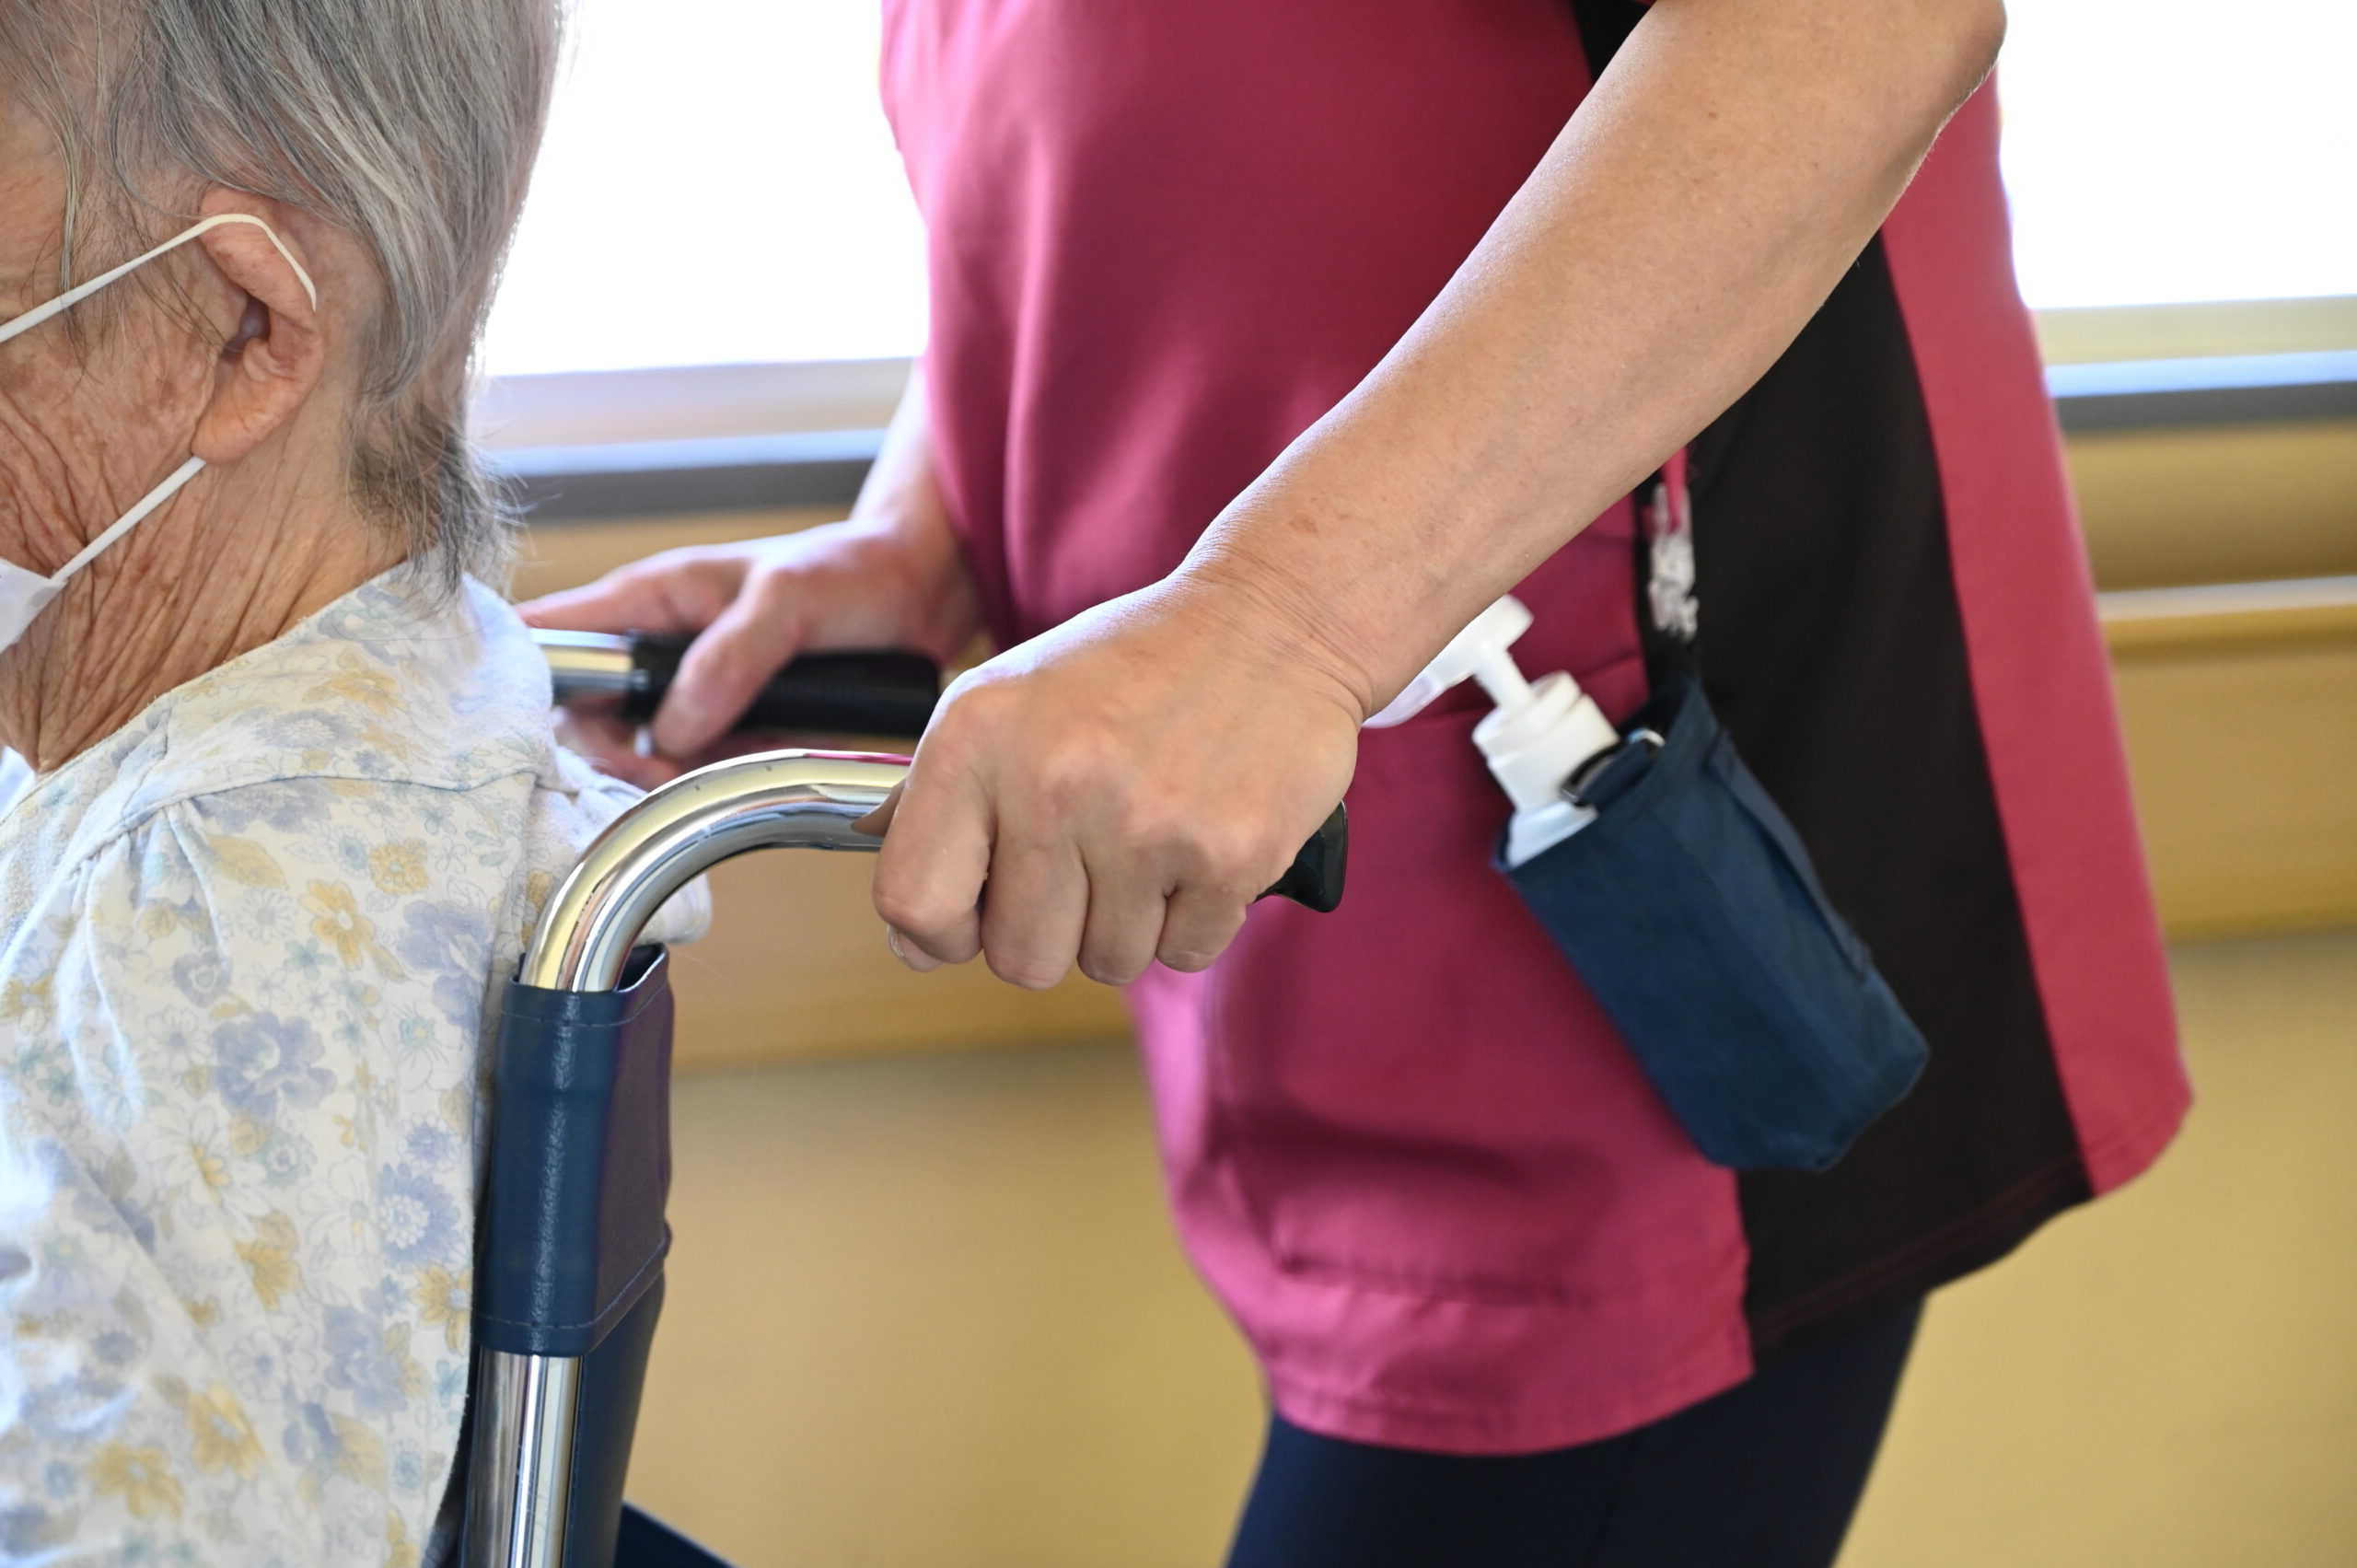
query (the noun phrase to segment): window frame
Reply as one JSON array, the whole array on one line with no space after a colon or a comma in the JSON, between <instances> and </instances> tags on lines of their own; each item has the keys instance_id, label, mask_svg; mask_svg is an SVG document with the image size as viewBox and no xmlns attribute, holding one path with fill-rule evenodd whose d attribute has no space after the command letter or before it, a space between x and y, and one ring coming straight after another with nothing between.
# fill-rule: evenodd
<instances>
[{"instance_id":1,"label":"window frame","mask_svg":"<svg viewBox=\"0 0 2357 1568\"><path fill-rule=\"evenodd\" d=\"M493 378L485 385L473 417L475 432L538 526L636 517L790 507L847 507L855 497L902 391L912 360L879 359L597 371ZM2357 296L2325 298L2111 308L2034 313L2060 421L2067 434L2288 421L2357 418Z\"/></svg>"}]
</instances>

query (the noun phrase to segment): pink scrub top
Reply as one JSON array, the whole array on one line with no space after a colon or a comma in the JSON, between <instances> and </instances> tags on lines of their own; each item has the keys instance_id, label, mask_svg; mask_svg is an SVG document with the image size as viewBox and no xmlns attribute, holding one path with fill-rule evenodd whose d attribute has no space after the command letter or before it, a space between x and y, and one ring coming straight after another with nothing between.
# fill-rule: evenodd
<instances>
[{"instance_id":1,"label":"pink scrub top","mask_svg":"<svg viewBox=\"0 0 2357 1568\"><path fill-rule=\"evenodd\" d=\"M1735 1175L1698 1156L1558 951L1489 863L1507 807L1469 742L1472 698L1364 738L1355 783L1350 896L1331 917L1266 903L1208 975L1153 973L1132 989L1172 1204L1187 1250L1258 1353L1279 1411L1307 1429L1364 1442L1469 1454L1541 1450L1620 1433L1727 1388L1779 1346L1887 1307L2004 1253L2051 1214L2134 1176L2165 1146L2189 1104L2088 582L2030 329L2013 285L1988 91L1959 113L1875 246L1791 355L1693 447L1705 689L1934 1047L1924 1085L1832 1173ZM884 94L930 234L932 408L941 480L1002 640L1011 644L1167 574L1222 507L1366 374L1452 275L1576 108L1591 78L1564 0L886 0ZM1516 651L1527 670L1567 669L1618 714L1648 690L1631 507L1591 524L1517 589L1538 618Z\"/></svg>"}]
</instances>

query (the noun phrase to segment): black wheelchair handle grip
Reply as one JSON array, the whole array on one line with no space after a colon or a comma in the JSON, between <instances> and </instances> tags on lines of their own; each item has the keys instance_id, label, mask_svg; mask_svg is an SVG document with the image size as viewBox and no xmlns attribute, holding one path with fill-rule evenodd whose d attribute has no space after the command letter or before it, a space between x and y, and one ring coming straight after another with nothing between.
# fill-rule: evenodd
<instances>
[{"instance_id":1,"label":"black wheelchair handle grip","mask_svg":"<svg viewBox=\"0 0 2357 1568\"><path fill-rule=\"evenodd\" d=\"M1318 830L1302 848L1283 877L1261 896L1285 898L1317 913L1329 913L1339 906L1345 888L1349 839L1349 822L1346 806L1339 804Z\"/></svg>"},{"instance_id":2,"label":"black wheelchair handle grip","mask_svg":"<svg viewBox=\"0 0 2357 1568\"><path fill-rule=\"evenodd\" d=\"M923 734L940 697L942 671L931 658L898 649L810 653L795 658L770 679L734 727L740 731L795 730L914 738ZM631 686L621 703L621 717L635 725L650 721L675 677L691 638L639 633L631 638L633 667Z\"/></svg>"},{"instance_id":3,"label":"black wheelchair handle grip","mask_svg":"<svg viewBox=\"0 0 2357 1568\"><path fill-rule=\"evenodd\" d=\"M739 731L810 731L914 739L923 735L940 699L941 671L933 659L899 649L805 654L773 675L735 727ZM644 633L611 634L546 631L535 633L550 660L555 699L560 705L618 703L619 716L633 725L649 723L668 691L692 637ZM1321 914L1335 910L1342 897L1348 856L1348 812L1340 805L1303 847L1283 877L1261 896L1283 898Z\"/></svg>"}]
</instances>

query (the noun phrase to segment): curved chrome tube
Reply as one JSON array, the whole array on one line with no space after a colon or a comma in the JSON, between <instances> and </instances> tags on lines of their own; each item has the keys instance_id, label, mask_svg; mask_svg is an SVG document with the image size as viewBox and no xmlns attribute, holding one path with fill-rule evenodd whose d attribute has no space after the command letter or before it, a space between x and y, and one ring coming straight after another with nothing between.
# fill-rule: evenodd
<instances>
[{"instance_id":1,"label":"curved chrome tube","mask_svg":"<svg viewBox=\"0 0 2357 1568\"><path fill-rule=\"evenodd\" d=\"M613 991L644 927L663 903L695 877L736 854L777 846L876 852L883 841L855 829L908 774L906 757L788 750L745 756L698 770L652 792L607 828L550 898L526 953L520 978L531 987L583 993ZM575 1433L582 1395L583 1361L479 1349L475 1352L475 1416L462 1561L465 1568L558 1568L566 1561Z\"/></svg>"},{"instance_id":2,"label":"curved chrome tube","mask_svg":"<svg viewBox=\"0 0 2357 1568\"><path fill-rule=\"evenodd\" d=\"M610 991L618 985L629 953L661 904L695 877L734 855L776 846L875 853L883 841L854 829L907 776L909 759L892 756L784 750L732 759L695 771L656 789L607 829L548 900L526 954L520 978L528 986L575 992Z\"/></svg>"}]
</instances>

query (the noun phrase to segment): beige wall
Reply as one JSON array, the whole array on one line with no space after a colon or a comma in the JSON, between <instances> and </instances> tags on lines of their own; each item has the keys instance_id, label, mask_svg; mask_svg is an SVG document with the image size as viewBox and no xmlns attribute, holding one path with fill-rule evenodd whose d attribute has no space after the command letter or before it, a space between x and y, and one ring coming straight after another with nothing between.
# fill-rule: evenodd
<instances>
[{"instance_id":1,"label":"beige wall","mask_svg":"<svg viewBox=\"0 0 2357 1568\"><path fill-rule=\"evenodd\" d=\"M2110 596L2106 607L2118 696L2157 899L2173 933L2182 935L2357 922L2357 575L2268 587L2169 589Z\"/></svg>"},{"instance_id":2,"label":"beige wall","mask_svg":"<svg viewBox=\"0 0 2357 1568\"><path fill-rule=\"evenodd\" d=\"M2155 432L2089 433L2072 437L2066 451L2099 587L2108 589L2357 574L2357 420L2268 424Z\"/></svg>"}]
</instances>

